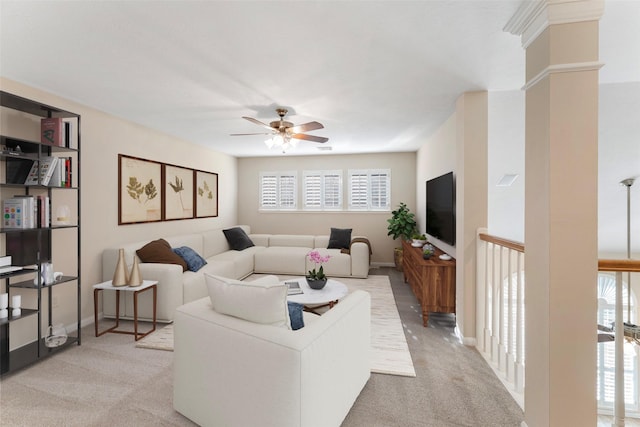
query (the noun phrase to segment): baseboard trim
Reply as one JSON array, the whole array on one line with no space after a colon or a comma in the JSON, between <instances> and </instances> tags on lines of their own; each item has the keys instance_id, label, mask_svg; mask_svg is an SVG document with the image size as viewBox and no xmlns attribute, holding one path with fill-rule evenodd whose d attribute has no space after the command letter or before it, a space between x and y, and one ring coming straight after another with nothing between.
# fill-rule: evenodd
<instances>
[{"instance_id":1,"label":"baseboard trim","mask_svg":"<svg viewBox=\"0 0 640 427\"><path fill-rule=\"evenodd\" d=\"M392 262L371 262L370 265L371 268L392 267L395 267L395 264Z\"/></svg>"},{"instance_id":2,"label":"baseboard trim","mask_svg":"<svg viewBox=\"0 0 640 427\"><path fill-rule=\"evenodd\" d=\"M456 322L455 333L458 338L464 345L469 346L477 347L477 339L474 337L465 337L461 332L461 330L458 324Z\"/></svg>"}]
</instances>

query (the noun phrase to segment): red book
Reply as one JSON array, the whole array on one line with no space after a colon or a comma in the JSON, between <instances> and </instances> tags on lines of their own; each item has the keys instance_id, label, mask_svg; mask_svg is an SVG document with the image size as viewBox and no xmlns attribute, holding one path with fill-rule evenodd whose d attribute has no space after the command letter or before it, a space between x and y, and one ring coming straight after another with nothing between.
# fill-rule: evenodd
<instances>
[{"instance_id":1,"label":"red book","mask_svg":"<svg viewBox=\"0 0 640 427\"><path fill-rule=\"evenodd\" d=\"M66 174L65 181L65 186L67 187L71 187L72 181L71 183L72 178L71 165L71 158L66 158L65 161L65 176Z\"/></svg>"},{"instance_id":2,"label":"red book","mask_svg":"<svg viewBox=\"0 0 640 427\"><path fill-rule=\"evenodd\" d=\"M41 143L45 144L61 146L63 145L63 123L62 118L45 118L41 120Z\"/></svg>"}]
</instances>

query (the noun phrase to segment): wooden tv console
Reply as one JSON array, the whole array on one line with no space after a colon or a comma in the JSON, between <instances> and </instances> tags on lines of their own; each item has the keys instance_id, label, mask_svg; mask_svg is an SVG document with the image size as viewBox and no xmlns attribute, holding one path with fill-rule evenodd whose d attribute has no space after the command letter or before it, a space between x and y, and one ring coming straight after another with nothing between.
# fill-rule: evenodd
<instances>
[{"instance_id":1,"label":"wooden tv console","mask_svg":"<svg viewBox=\"0 0 640 427\"><path fill-rule=\"evenodd\" d=\"M427 327L429 312L456 313L456 285L455 260L442 260L438 257L444 253L436 248L435 254L428 260L423 259L422 248L412 247L410 243L403 241L403 263L404 281L408 282L421 307L423 319L423 325Z\"/></svg>"}]
</instances>

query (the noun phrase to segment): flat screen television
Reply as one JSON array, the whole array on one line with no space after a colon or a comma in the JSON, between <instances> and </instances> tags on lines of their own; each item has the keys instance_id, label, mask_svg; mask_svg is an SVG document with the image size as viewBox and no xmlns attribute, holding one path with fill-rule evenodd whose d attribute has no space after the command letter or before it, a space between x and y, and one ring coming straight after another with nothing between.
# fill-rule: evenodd
<instances>
[{"instance_id":1,"label":"flat screen television","mask_svg":"<svg viewBox=\"0 0 640 427\"><path fill-rule=\"evenodd\" d=\"M438 239L450 245L455 246L455 231L456 227L455 202L455 184L453 172L450 172L441 176L426 181L426 232L433 237Z\"/></svg>"}]
</instances>

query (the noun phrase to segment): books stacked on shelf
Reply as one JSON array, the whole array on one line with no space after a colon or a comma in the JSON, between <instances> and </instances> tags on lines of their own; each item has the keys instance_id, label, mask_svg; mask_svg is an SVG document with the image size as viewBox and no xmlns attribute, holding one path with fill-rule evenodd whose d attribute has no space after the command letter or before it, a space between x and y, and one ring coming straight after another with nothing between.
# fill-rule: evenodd
<instances>
[{"instance_id":1,"label":"books stacked on shelf","mask_svg":"<svg viewBox=\"0 0 640 427\"><path fill-rule=\"evenodd\" d=\"M73 123L70 119L56 118L43 118L41 121L41 143L50 145L54 145L69 148L72 146L72 140L74 139L73 130L74 132Z\"/></svg>"},{"instance_id":2,"label":"books stacked on shelf","mask_svg":"<svg viewBox=\"0 0 640 427\"><path fill-rule=\"evenodd\" d=\"M60 180L51 182L51 186L52 185L63 187L67 187L67 188L71 187L71 163L72 165L71 157L58 157L58 163L60 166ZM57 181L60 184L56 184Z\"/></svg>"},{"instance_id":3,"label":"books stacked on shelf","mask_svg":"<svg viewBox=\"0 0 640 427\"><path fill-rule=\"evenodd\" d=\"M61 157L45 156L39 161L34 161L25 181L24 185L38 185L62 187L71 187L72 177L71 168L72 162L70 157Z\"/></svg>"},{"instance_id":4,"label":"books stacked on shelf","mask_svg":"<svg viewBox=\"0 0 640 427\"><path fill-rule=\"evenodd\" d=\"M46 156L38 160L34 161L25 181L25 185L47 185L53 173L55 166L54 162L58 161L54 158L56 157Z\"/></svg>"},{"instance_id":5,"label":"books stacked on shelf","mask_svg":"<svg viewBox=\"0 0 640 427\"><path fill-rule=\"evenodd\" d=\"M17 195L3 201L3 217L2 228L9 228L27 229L32 228L45 228L50 226L50 208L49 197L45 195L40 195L36 196L30 195Z\"/></svg>"}]
</instances>

